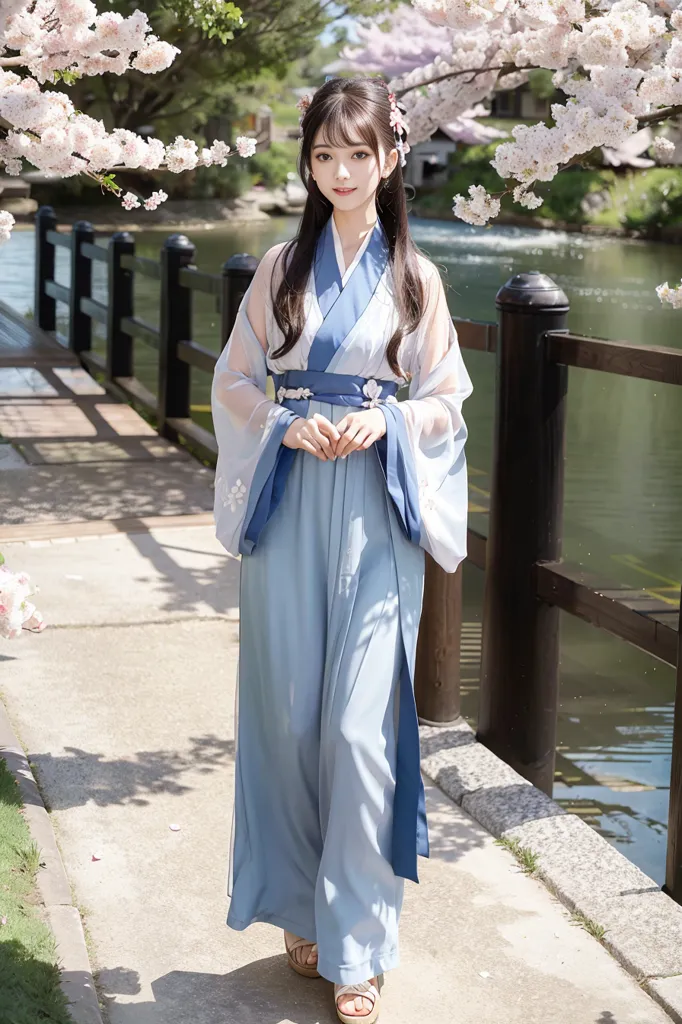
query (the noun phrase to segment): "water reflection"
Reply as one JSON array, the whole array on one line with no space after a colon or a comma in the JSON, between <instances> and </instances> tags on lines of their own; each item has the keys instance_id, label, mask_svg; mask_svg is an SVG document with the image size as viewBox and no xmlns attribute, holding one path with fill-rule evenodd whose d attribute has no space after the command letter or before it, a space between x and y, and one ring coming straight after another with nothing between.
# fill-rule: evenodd
<instances>
[{"instance_id":1,"label":"water reflection","mask_svg":"<svg viewBox=\"0 0 682 1024\"><path fill-rule=\"evenodd\" d=\"M566 456L564 555L613 580L648 592L675 606L679 595L682 546L682 403L678 388L573 368L570 372ZM663 882L674 674L671 668L572 617L564 615L556 797L578 813L659 882ZM439 266L447 283L449 304L453 315L482 320L495 319L494 298L498 289L513 273L540 268L562 286L571 303L569 326L574 332L640 343L680 347L680 313L660 305L653 288L662 281L679 282L680 259L674 246L507 227L472 228L459 223L412 219L412 230L417 243ZM489 493L494 389L494 357L469 351L464 355L476 387L467 404L472 493L472 523L485 531ZM258 256L295 232L295 220L276 217L263 224L189 233L197 246L196 264L213 272L233 253L246 251ZM25 313L32 308L33 234L18 230L9 245L0 249L0 297ZM466 621L463 654L463 700L465 715L476 720L482 575L468 566L465 575ZM216 349L218 317L211 297L196 295L194 340ZM158 316L158 283L136 277L136 315L153 324ZM209 379L195 372L192 396L194 418L209 426ZM139 343L135 351L135 372L151 390L155 390L156 354ZM137 254L156 258L167 232L152 231L136 234ZM95 265L95 296L106 299L104 266ZM58 252L57 278L67 283L67 254ZM94 346L104 349L99 332Z\"/></svg>"}]
</instances>

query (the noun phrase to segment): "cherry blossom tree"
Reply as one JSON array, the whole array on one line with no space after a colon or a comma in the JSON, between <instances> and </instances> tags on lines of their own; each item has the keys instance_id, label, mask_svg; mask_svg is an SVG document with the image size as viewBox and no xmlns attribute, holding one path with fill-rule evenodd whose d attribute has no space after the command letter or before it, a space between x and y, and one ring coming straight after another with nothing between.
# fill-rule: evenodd
<instances>
[{"instance_id":1,"label":"cherry blossom tree","mask_svg":"<svg viewBox=\"0 0 682 1024\"><path fill-rule=\"evenodd\" d=\"M552 83L567 96L566 102L551 104L552 124L518 125L512 130L513 141L500 143L491 162L506 187L492 195L481 185L471 184L468 197L454 196L453 214L468 223L482 226L499 214L501 197L507 194L527 209L537 209L543 202L537 183L551 182L560 171L586 160L602 146L617 148L644 126L662 125L682 114L682 2L675 0L412 0L414 7L432 23L450 29L452 44L418 67L392 78L389 85L406 109L412 145L429 137L438 124L447 123L497 90L520 85L532 69L552 70ZM673 139L659 134L653 142L655 159L667 163L676 149ZM670 289L667 283L656 288L661 300L682 309L682 285Z\"/></svg>"},{"instance_id":2,"label":"cherry blossom tree","mask_svg":"<svg viewBox=\"0 0 682 1024\"><path fill-rule=\"evenodd\" d=\"M114 175L117 168L164 169L177 173L199 166L226 165L231 148L220 140L201 150L194 141L180 136L167 146L157 139L145 140L133 131L118 129L107 131L103 122L77 111L64 90L49 87L61 82L68 86L80 77L108 74L122 75L131 69L150 75L170 67L179 50L153 35L146 14L138 10L128 17L109 11L100 14L91 0L0 0L0 161L8 175L20 175L25 161L41 170L54 172L64 178L84 173L98 181L102 187L120 197L125 208L155 209L168 196L160 189L143 201L131 191L123 195ZM205 32L226 41L242 20L240 11L233 3L220 0L178 0L178 5L187 7ZM245 136L236 139L236 152L246 158L255 152L255 140ZM8 239L15 219L5 211L0 211L0 242Z\"/></svg>"}]
</instances>

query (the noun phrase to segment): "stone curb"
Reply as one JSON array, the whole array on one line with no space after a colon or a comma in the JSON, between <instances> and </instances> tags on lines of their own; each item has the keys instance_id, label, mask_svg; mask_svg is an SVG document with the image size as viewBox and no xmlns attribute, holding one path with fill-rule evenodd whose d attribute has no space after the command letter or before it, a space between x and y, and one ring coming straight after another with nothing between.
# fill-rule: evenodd
<instances>
[{"instance_id":1,"label":"stone curb","mask_svg":"<svg viewBox=\"0 0 682 1024\"><path fill-rule=\"evenodd\" d=\"M678 1024L682 1024L682 908L665 894L660 887L576 815L567 812L477 741L472 728L463 720L451 726L420 726L421 762L422 771L487 830L498 838L514 839L538 856L537 876L570 912L579 914L605 929L602 941L605 947Z\"/></svg>"},{"instance_id":2,"label":"stone curb","mask_svg":"<svg viewBox=\"0 0 682 1024\"><path fill-rule=\"evenodd\" d=\"M61 973L61 986L69 1001L69 1010L75 1024L103 1024L89 961L83 928L79 912L72 904L71 891L51 823L25 753L14 732L4 705L0 699L0 756L6 760L8 768L17 780L24 804L25 816L33 839L40 848L45 866L37 873L37 882L48 920L56 941Z\"/></svg>"}]
</instances>

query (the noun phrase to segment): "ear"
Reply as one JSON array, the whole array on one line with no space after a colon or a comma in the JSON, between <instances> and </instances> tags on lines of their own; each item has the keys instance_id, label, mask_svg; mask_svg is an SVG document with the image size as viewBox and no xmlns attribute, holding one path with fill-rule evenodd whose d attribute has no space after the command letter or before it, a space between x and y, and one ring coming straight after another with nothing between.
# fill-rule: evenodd
<instances>
[{"instance_id":1,"label":"ear","mask_svg":"<svg viewBox=\"0 0 682 1024\"><path fill-rule=\"evenodd\" d=\"M399 155L397 149L393 148L388 152L386 159L383 172L386 176L390 176L395 168L399 160Z\"/></svg>"}]
</instances>

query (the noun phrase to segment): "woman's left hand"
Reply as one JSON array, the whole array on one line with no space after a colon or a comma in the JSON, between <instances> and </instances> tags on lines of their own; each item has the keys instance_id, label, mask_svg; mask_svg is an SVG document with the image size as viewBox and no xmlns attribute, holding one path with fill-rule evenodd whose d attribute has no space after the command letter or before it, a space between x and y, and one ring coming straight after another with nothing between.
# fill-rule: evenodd
<instances>
[{"instance_id":1,"label":"woman's left hand","mask_svg":"<svg viewBox=\"0 0 682 1024\"><path fill-rule=\"evenodd\" d=\"M354 450L368 448L386 433L386 422L383 412L377 407L350 412L336 424L337 429L341 435L335 446L335 457L344 457Z\"/></svg>"}]
</instances>

